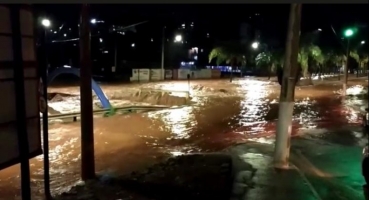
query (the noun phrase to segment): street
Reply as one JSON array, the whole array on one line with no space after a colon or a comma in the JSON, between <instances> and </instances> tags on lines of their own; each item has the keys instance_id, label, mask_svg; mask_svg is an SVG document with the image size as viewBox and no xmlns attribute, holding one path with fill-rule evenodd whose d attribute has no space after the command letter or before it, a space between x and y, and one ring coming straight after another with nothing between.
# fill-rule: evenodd
<instances>
[{"instance_id":1,"label":"street","mask_svg":"<svg viewBox=\"0 0 369 200\"><path fill-rule=\"evenodd\" d=\"M192 81L190 86L191 102L186 106L176 109L172 109L95 119L95 156L97 173L106 173L118 175L128 174L133 171L138 171L171 157L192 153L219 152L238 144L250 141L267 144L272 143L275 132L278 105L279 83L251 78L236 79L232 84L227 80ZM364 102L351 106L352 101L344 101L334 92L339 90L340 84L328 83L297 87L293 129L293 152L297 151L318 168L330 175L330 179L324 178L328 186L320 187L321 177L316 182L316 174L312 173L310 169L302 169L314 187L318 187L317 192L324 196L325 190L348 188L347 190L359 195L363 180L360 175L361 148L364 144L359 135L360 114L353 107L365 106ZM79 122L65 124L55 123L50 126L50 158L51 186L53 194L57 194L67 190L79 180L80 154L80 126ZM11 199L19 193L19 166L15 165L0 172L0 190L2 198ZM31 160L32 187L35 197L42 197L42 184L43 178L42 155ZM163 88L180 91L188 87L187 82L174 82L141 84L143 88ZM109 99L112 94L116 95L134 89L137 85L125 85L101 86ZM76 87L60 88L52 88L48 91L78 95ZM348 82L350 86L367 83L363 79ZM78 105L79 98L71 98L65 103ZM122 100L133 103L130 95L122 95ZM292 156L292 162L300 163L301 157ZM64 101L58 101L60 105ZM335 183L333 187L331 181Z\"/></svg>"}]
</instances>

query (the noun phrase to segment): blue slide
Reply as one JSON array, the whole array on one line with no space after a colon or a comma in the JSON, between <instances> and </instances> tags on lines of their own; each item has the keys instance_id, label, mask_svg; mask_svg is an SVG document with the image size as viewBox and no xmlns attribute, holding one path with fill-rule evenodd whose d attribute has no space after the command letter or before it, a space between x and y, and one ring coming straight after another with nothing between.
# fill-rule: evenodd
<instances>
[{"instance_id":1,"label":"blue slide","mask_svg":"<svg viewBox=\"0 0 369 200\"><path fill-rule=\"evenodd\" d=\"M53 71L49 74L48 75L48 86L58 75L63 74L73 74L79 77L80 77L80 73L79 69L73 68L65 68L61 67L63 68L58 68ZM104 109L110 109L112 108L110 103L109 101L103 92L100 86L92 79L91 82L92 89L95 93L99 99Z\"/></svg>"}]
</instances>

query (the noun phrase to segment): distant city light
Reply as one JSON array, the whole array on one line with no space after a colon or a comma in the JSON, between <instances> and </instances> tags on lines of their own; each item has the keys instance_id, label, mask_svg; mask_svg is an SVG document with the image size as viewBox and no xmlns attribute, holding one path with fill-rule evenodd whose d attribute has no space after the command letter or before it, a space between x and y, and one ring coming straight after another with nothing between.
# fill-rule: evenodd
<instances>
[{"instance_id":1,"label":"distant city light","mask_svg":"<svg viewBox=\"0 0 369 200\"><path fill-rule=\"evenodd\" d=\"M151 42L153 42L153 38L151 38Z\"/></svg>"},{"instance_id":2,"label":"distant city light","mask_svg":"<svg viewBox=\"0 0 369 200\"><path fill-rule=\"evenodd\" d=\"M67 34L64 34L64 37L67 37Z\"/></svg>"},{"instance_id":3,"label":"distant city light","mask_svg":"<svg viewBox=\"0 0 369 200\"><path fill-rule=\"evenodd\" d=\"M41 22L44 27L50 27L51 25L51 24L50 20L46 19L43 19Z\"/></svg>"},{"instance_id":4,"label":"distant city light","mask_svg":"<svg viewBox=\"0 0 369 200\"><path fill-rule=\"evenodd\" d=\"M58 32L56 31L52 32L55 34Z\"/></svg>"},{"instance_id":5,"label":"distant city light","mask_svg":"<svg viewBox=\"0 0 369 200\"><path fill-rule=\"evenodd\" d=\"M321 31L323 30L319 28L318 27L318 31L322 32Z\"/></svg>"},{"instance_id":6,"label":"distant city light","mask_svg":"<svg viewBox=\"0 0 369 200\"><path fill-rule=\"evenodd\" d=\"M103 39L101 38L99 40L101 44L103 41Z\"/></svg>"},{"instance_id":7,"label":"distant city light","mask_svg":"<svg viewBox=\"0 0 369 200\"><path fill-rule=\"evenodd\" d=\"M364 39L362 42L361 40L361 44L365 44L365 43Z\"/></svg>"},{"instance_id":8,"label":"distant city light","mask_svg":"<svg viewBox=\"0 0 369 200\"><path fill-rule=\"evenodd\" d=\"M132 42L131 47L135 47L135 43L133 43Z\"/></svg>"},{"instance_id":9,"label":"distant city light","mask_svg":"<svg viewBox=\"0 0 369 200\"><path fill-rule=\"evenodd\" d=\"M96 19L91 19L91 23L94 24L96 24L97 20L96 22Z\"/></svg>"}]
</instances>

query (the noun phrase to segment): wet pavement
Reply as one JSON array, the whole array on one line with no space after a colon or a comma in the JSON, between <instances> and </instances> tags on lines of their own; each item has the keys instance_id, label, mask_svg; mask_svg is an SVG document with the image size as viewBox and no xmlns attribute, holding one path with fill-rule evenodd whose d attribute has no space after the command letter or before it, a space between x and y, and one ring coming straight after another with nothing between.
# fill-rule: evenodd
<instances>
[{"instance_id":1,"label":"wet pavement","mask_svg":"<svg viewBox=\"0 0 369 200\"><path fill-rule=\"evenodd\" d=\"M235 176L231 200L267 200L271 199L280 200L284 200L288 199L295 200L319 200L319 197L309 183L301 173L301 172L294 167L288 170L283 170L279 171L273 168L273 147L267 144L253 143L252 142L247 144L242 144L231 147L225 151L232 156Z\"/></svg>"},{"instance_id":2,"label":"wet pavement","mask_svg":"<svg viewBox=\"0 0 369 200\"><path fill-rule=\"evenodd\" d=\"M279 85L274 82L248 78L237 80L230 84L228 80L206 81L194 81L190 82L191 104L182 108L144 113L95 119L95 153L97 170L117 174L127 174L134 170L142 169L169 157L190 153L219 151L232 145L250 140L265 143L269 143L275 132L275 128L278 108ZM339 90L340 84L321 84L296 88L296 103L294 115L293 135L312 135L318 137L327 137L332 140L329 130L335 133L342 128L348 128L348 134L342 133L342 135L351 135L360 122L358 111L353 109L353 105L359 108L366 102L347 100L343 101L335 92ZM78 181L79 177L80 157L80 124L77 122L68 124L56 124L50 125L50 138L51 186L54 193L59 193ZM0 171L0 198L12 199L19 194L19 165ZM32 188L35 196L42 196L43 178L42 155L31 160ZM183 91L189 88L187 81L163 83L149 83L139 87ZM361 146L355 139L349 140L350 136L339 142L339 136L331 136L337 139L336 143L343 143L348 149L345 155L349 156L357 153ZM136 84L126 85L103 86L103 90L107 95L119 93L137 88ZM78 94L78 88L69 87L67 88L51 88L50 92L56 91L63 93ZM308 159L319 160L315 154L307 154ZM351 81L350 85L367 84L362 81ZM339 155L331 156L333 165L337 160L333 159ZM359 178L354 178L357 183L353 187L358 187ZM351 156L352 162L357 158ZM358 177L357 173L351 177Z\"/></svg>"}]
</instances>

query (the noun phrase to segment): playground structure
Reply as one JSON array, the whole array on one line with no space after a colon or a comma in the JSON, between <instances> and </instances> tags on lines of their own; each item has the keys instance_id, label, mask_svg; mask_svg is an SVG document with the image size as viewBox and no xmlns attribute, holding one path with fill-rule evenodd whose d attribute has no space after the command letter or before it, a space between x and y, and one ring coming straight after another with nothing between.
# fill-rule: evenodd
<instances>
[{"instance_id":1,"label":"playground structure","mask_svg":"<svg viewBox=\"0 0 369 200\"><path fill-rule=\"evenodd\" d=\"M100 101L104 109L112 109L112 107L108 99L104 93L99 85L92 79L91 82L92 86L91 84L92 89ZM48 75L47 83L48 85L58 76L62 74L73 74L79 77L80 77L80 70L75 68L57 68Z\"/></svg>"},{"instance_id":2,"label":"playground structure","mask_svg":"<svg viewBox=\"0 0 369 200\"><path fill-rule=\"evenodd\" d=\"M115 115L118 110L122 110L122 108L116 108L112 106L109 100L97 82L91 79L91 85L92 89L98 98L102 106L102 110L97 110L96 112L104 111L104 116L110 116ZM155 94L161 94L162 97L164 94L171 95L174 93L185 98L189 100L190 96L189 91L177 91L157 89L147 88L140 88L134 96L140 96L142 92L144 94L148 94L154 96L158 96ZM62 74L72 74L80 78L80 70L75 68L71 68L61 67L63 68L58 68L48 74L47 83L48 85L58 76ZM142 109L151 110L154 106L141 107L143 106L133 106L132 108L133 110ZM62 117L70 118L69 116L59 115L55 115L55 119L56 118L64 118ZM73 117L71 117L75 119L72 121L76 121L76 116L79 114L74 113ZM157 105L153 108L158 109ZM154 102L152 103L156 104L159 102ZM168 108L168 105L163 107ZM53 115L49 117L54 117Z\"/></svg>"}]
</instances>

